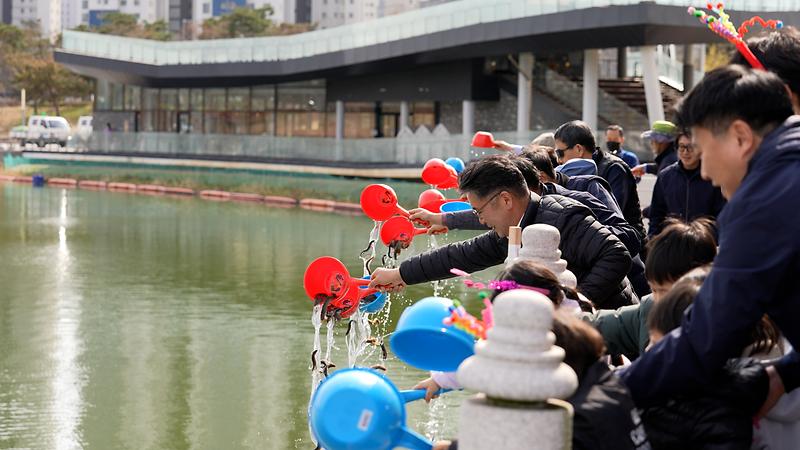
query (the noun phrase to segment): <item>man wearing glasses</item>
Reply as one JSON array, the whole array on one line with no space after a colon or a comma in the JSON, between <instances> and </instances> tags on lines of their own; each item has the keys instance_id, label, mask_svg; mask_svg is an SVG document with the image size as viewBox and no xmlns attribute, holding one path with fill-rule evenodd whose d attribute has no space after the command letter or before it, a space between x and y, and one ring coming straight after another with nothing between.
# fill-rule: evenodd
<instances>
[{"instance_id":1,"label":"man wearing glasses","mask_svg":"<svg viewBox=\"0 0 800 450\"><path fill-rule=\"evenodd\" d=\"M624 218L632 225L643 232L644 229L640 204L636 187L636 182L631 170L623 160L596 147L596 142L591 129L587 124L581 121L572 121L561 125L555 132L556 154L561 164L575 164L584 160L593 161L597 167L597 174L608 182L612 189L613 194L622 211Z\"/></svg>"},{"instance_id":2,"label":"man wearing glasses","mask_svg":"<svg viewBox=\"0 0 800 450\"><path fill-rule=\"evenodd\" d=\"M693 146L691 139L687 134L680 134L677 140L678 162L674 163L663 169L655 183L650 210L650 222L648 234L651 238L661 232L665 220L669 217L678 217L687 223L698 217L716 218L726 203L720 189L712 185L711 181L701 179L701 151Z\"/></svg>"},{"instance_id":3,"label":"man wearing glasses","mask_svg":"<svg viewBox=\"0 0 800 450\"><path fill-rule=\"evenodd\" d=\"M625 277L631 267L631 257L623 243L594 218L590 210L574 200L558 195L539 196L528 189L525 178L513 160L504 155L493 155L471 163L459 177L459 188L473 207L474 213L480 222L492 230L471 239L447 245L407 259L396 269L379 268L373 272L370 286L390 291L398 291L409 285L453 277L449 269L455 268L470 272L478 271L503 263L507 256L509 227L543 223L556 227L561 233L560 249L568 267L578 277L578 290L601 307L610 308L633 303L637 301Z\"/></svg>"}]
</instances>

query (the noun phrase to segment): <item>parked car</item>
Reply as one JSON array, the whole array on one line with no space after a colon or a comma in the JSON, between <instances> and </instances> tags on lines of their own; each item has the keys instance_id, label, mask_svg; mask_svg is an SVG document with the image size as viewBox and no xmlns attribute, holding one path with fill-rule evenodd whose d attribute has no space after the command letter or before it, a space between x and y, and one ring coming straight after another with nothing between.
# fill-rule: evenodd
<instances>
[{"instance_id":1,"label":"parked car","mask_svg":"<svg viewBox=\"0 0 800 450\"><path fill-rule=\"evenodd\" d=\"M71 135L71 128L68 122L65 118L57 116L33 116L29 118L26 136L22 143L24 145L28 143L36 143L39 147L43 147L47 144L55 143L63 147L66 145Z\"/></svg>"},{"instance_id":2,"label":"parked car","mask_svg":"<svg viewBox=\"0 0 800 450\"><path fill-rule=\"evenodd\" d=\"M93 130L92 125L93 116L81 116L79 118L76 133L77 137L84 141L87 141L91 135Z\"/></svg>"},{"instance_id":3,"label":"parked car","mask_svg":"<svg viewBox=\"0 0 800 450\"><path fill-rule=\"evenodd\" d=\"M24 140L27 136L27 126L23 125L18 126L14 127L10 130L9 134L9 138L13 140Z\"/></svg>"}]
</instances>

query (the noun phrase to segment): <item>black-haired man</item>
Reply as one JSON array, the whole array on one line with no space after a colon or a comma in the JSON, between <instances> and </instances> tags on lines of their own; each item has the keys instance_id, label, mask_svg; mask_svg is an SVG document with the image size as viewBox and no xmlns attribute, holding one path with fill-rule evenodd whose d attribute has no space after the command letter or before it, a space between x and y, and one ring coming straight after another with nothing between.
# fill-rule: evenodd
<instances>
[{"instance_id":1,"label":"black-haired man","mask_svg":"<svg viewBox=\"0 0 800 450\"><path fill-rule=\"evenodd\" d=\"M683 128L690 128L694 144L702 151L702 175L720 188L729 202L719 217L719 251L712 270L679 329L671 333L625 371L624 377L638 405L642 407L657 403L676 393L702 388L710 382L728 358L740 355L750 339L753 327L767 313L795 349L800 348L800 328L796 325L800 312L800 236L797 231L800 218L800 117L792 115L792 106L787 88L775 74L738 66L728 66L711 72L685 97L679 107L678 118ZM789 391L800 385L800 357L795 350L767 369L770 376L770 393L761 412L766 413L784 391Z\"/></svg>"},{"instance_id":2,"label":"black-haired man","mask_svg":"<svg viewBox=\"0 0 800 450\"><path fill-rule=\"evenodd\" d=\"M631 257L623 244L607 229L595 219L590 210L576 201L556 195L542 197L528 190L525 178L513 160L504 155L492 155L469 164L459 178L459 189L465 194L480 222L492 230L467 241L450 244L405 260L398 269L376 269L372 275L371 287L388 286L388 290L399 290L406 284L415 284L452 277L450 269L455 268L471 272L489 268L506 260L508 244L507 235L510 226L524 227L536 223L544 223L556 227L561 233L560 249L569 269L578 277L578 289L590 299L601 305L629 305L635 298L624 278L631 266Z\"/></svg>"}]
</instances>

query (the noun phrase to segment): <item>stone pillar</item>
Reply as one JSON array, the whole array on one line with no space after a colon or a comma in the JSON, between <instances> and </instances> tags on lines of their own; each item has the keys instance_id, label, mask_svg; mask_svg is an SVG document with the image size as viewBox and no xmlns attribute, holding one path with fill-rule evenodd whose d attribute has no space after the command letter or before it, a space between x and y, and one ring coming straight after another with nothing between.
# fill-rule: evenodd
<instances>
[{"instance_id":1,"label":"stone pillar","mask_svg":"<svg viewBox=\"0 0 800 450\"><path fill-rule=\"evenodd\" d=\"M577 289L577 279L575 275L567 269L567 262L561 258L561 251L559 250L560 238L560 234L558 229L550 225L544 224L534 224L523 229L522 236L522 246L519 252L519 258L531 259L540 264L544 265L557 276L561 284ZM514 263L513 259L506 264Z\"/></svg>"},{"instance_id":2,"label":"stone pillar","mask_svg":"<svg viewBox=\"0 0 800 450\"><path fill-rule=\"evenodd\" d=\"M399 121L398 132L404 128L408 126L409 112L409 105L407 101L400 101L400 112Z\"/></svg>"},{"instance_id":3,"label":"stone pillar","mask_svg":"<svg viewBox=\"0 0 800 450\"><path fill-rule=\"evenodd\" d=\"M475 354L461 364L457 373L458 380L465 388L480 392L462 403L459 426L459 449L468 450L536 448L542 450L559 450L571 447L573 409L563 399L572 395L578 384L577 377L571 368L563 363L564 350L553 345L554 337L551 331L554 307L549 299L540 293L528 290L510 290L497 295L493 305L494 326L488 333L487 339L476 343Z\"/></svg>"},{"instance_id":4,"label":"stone pillar","mask_svg":"<svg viewBox=\"0 0 800 450\"><path fill-rule=\"evenodd\" d=\"M694 85L694 74L693 55L694 45L690 44L687 44L683 46L684 53L683 60L683 80L684 92L688 92Z\"/></svg>"},{"instance_id":5,"label":"stone pillar","mask_svg":"<svg viewBox=\"0 0 800 450\"><path fill-rule=\"evenodd\" d=\"M664 113L660 82L658 76L658 72L656 58L656 46L644 46L640 47L642 64L644 85L648 116L648 121L652 123L658 120L664 120Z\"/></svg>"},{"instance_id":6,"label":"stone pillar","mask_svg":"<svg viewBox=\"0 0 800 450\"><path fill-rule=\"evenodd\" d=\"M337 141L341 141L344 137L344 102L338 99L335 104L336 106L336 132L335 137Z\"/></svg>"},{"instance_id":7,"label":"stone pillar","mask_svg":"<svg viewBox=\"0 0 800 450\"><path fill-rule=\"evenodd\" d=\"M517 109L517 132L521 137L526 136L530 130L532 93L532 86L534 59L532 53L520 53L519 58Z\"/></svg>"},{"instance_id":8,"label":"stone pillar","mask_svg":"<svg viewBox=\"0 0 800 450\"><path fill-rule=\"evenodd\" d=\"M475 120L474 115L475 109L475 105L473 100L463 100L462 105L462 135L467 137L471 137L475 132Z\"/></svg>"},{"instance_id":9,"label":"stone pillar","mask_svg":"<svg viewBox=\"0 0 800 450\"><path fill-rule=\"evenodd\" d=\"M618 47L617 50L617 78L623 78L627 76L627 47Z\"/></svg>"},{"instance_id":10,"label":"stone pillar","mask_svg":"<svg viewBox=\"0 0 800 450\"><path fill-rule=\"evenodd\" d=\"M588 124L592 130L597 129L598 123L598 102L599 80L599 49L584 49L583 86L582 120Z\"/></svg>"}]
</instances>

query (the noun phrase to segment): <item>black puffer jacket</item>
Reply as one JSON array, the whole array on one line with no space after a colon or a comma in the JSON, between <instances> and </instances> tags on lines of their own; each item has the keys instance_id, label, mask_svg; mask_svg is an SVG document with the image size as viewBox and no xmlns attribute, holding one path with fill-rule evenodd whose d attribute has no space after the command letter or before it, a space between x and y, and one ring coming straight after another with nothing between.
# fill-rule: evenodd
<instances>
[{"instance_id":1,"label":"black puffer jacket","mask_svg":"<svg viewBox=\"0 0 800 450\"><path fill-rule=\"evenodd\" d=\"M580 378L577 390L570 398L566 399L574 408L573 429L573 450L642 450L649 449L648 436L628 390L622 381L612 372L604 361L600 360L587 368Z\"/></svg>"},{"instance_id":2,"label":"black puffer jacket","mask_svg":"<svg viewBox=\"0 0 800 450\"><path fill-rule=\"evenodd\" d=\"M614 308L638 302L625 276L631 267L631 257L623 244L595 219L590 210L576 201L557 195L540 196L532 192L530 202L520 224L524 227L538 223L554 226L561 234L560 249L563 257L568 263L568 267L577 277L579 290L601 308ZM400 266L400 274L405 284L414 284L453 277L449 270L455 268L470 272L481 270L503 263L507 255L508 240L499 236L494 230L471 239L447 245L407 259Z\"/></svg>"},{"instance_id":3,"label":"black puffer jacket","mask_svg":"<svg viewBox=\"0 0 800 450\"><path fill-rule=\"evenodd\" d=\"M643 411L642 417L653 450L666 449L690 450L695 449L749 449L752 442L752 418L766 398L769 380L766 372L760 363L750 358L730 359L719 377L701 392L671 399L665 405L649 408Z\"/></svg>"}]
</instances>

